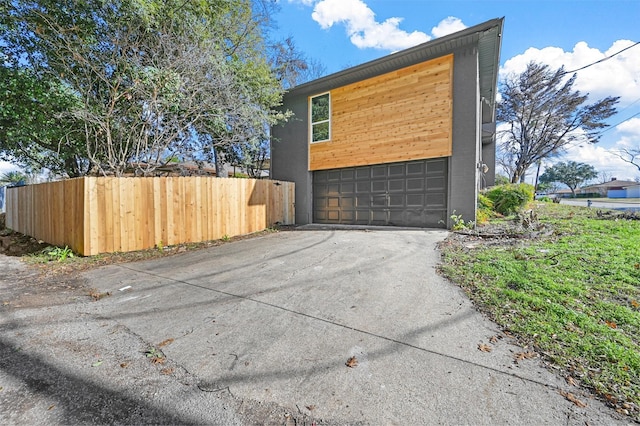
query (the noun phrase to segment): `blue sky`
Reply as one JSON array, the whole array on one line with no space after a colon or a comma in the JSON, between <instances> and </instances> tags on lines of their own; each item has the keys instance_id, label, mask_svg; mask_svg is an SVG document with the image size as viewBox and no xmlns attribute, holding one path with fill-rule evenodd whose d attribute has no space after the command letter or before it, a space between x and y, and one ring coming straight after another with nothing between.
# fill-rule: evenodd
<instances>
[{"instance_id":1,"label":"blue sky","mask_svg":"<svg viewBox=\"0 0 640 426\"><path fill-rule=\"evenodd\" d=\"M278 23L277 35L282 38L292 36L298 48L308 56L323 63L329 74L494 18L505 17L501 61L501 75L522 71L527 62L534 60L546 63L555 68L564 65L567 70L572 70L606 57L640 40L640 0L603 0L599 1L551 0L522 0L480 1L460 0L438 1L432 0L280 0L281 12L275 17ZM592 101L608 96L621 96L618 114L609 120L610 124L616 124L640 112L640 44L607 61L579 72L575 87L584 93L589 93ZM611 177L632 180L640 175L640 171L610 154L611 149L640 147L640 115L602 134L601 142L592 146L573 147L561 160L585 161Z\"/></svg>"}]
</instances>

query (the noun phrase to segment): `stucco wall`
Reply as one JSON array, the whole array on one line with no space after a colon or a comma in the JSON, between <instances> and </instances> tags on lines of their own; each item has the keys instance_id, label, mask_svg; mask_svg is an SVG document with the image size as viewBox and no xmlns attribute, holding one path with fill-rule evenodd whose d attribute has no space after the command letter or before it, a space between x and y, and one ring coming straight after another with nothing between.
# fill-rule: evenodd
<instances>
[{"instance_id":1,"label":"stucco wall","mask_svg":"<svg viewBox=\"0 0 640 426\"><path fill-rule=\"evenodd\" d=\"M312 222L312 173L308 170L309 154L307 123L308 104L306 96L294 97L285 95L284 103L287 108L295 114L288 123L272 127L271 158L271 166L270 175L272 179L295 182L295 216L296 224L307 224Z\"/></svg>"},{"instance_id":2,"label":"stucco wall","mask_svg":"<svg viewBox=\"0 0 640 426\"><path fill-rule=\"evenodd\" d=\"M449 176L449 214L462 215L465 221L475 220L479 171L477 165L479 161L481 148L480 141L481 132L478 76L478 57L476 48L468 48L454 52L453 115L453 154L450 159Z\"/></svg>"}]
</instances>

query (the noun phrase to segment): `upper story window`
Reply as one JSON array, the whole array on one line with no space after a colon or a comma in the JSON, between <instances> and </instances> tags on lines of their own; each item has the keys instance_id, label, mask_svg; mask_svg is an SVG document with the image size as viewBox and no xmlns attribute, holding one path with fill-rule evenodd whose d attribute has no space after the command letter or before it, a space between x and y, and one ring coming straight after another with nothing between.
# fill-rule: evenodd
<instances>
[{"instance_id":1,"label":"upper story window","mask_svg":"<svg viewBox=\"0 0 640 426\"><path fill-rule=\"evenodd\" d=\"M331 111L330 110L330 93L326 93L321 95L315 96L310 98L310 120L311 124L310 129L310 138L311 142L321 142L330 140L331 129L330 122Z\"/></svg>"}]
</instances>

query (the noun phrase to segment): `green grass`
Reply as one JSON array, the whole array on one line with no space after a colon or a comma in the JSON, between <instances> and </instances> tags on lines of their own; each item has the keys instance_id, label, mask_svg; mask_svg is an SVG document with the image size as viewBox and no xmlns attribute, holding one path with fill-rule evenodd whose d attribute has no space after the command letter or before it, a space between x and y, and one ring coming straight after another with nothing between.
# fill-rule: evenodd
<instances>
[{"instance_id":1,"label":"green grass","mask_svg":"<svg viewBox=\"0 0 640 426\"><path fill-rule=\"evenodd\" d=\"M514 334L524 343L531 344L570 375L620 409L628 411L637 418L640 401L640 220L605 220L596 218L596 210L548 203L537 203L535 208L540 222L553 231L548 237L519 241L515 244L488 245L470 249L454 244L443 247L443 273L464 288L474 302L500 325Z\"/></svg>"}]
</instances>

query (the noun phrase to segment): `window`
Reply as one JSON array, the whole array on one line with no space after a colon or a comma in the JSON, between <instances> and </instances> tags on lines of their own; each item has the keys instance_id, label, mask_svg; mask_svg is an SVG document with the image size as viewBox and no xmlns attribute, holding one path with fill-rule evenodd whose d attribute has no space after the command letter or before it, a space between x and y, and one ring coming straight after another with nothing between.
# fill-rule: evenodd
<instances>
[{"instance_id":1,"label":"window","mask_svg":"<svg viewBox=\"0 0 640 426\"><path fill-rule=\"evenodd\" d=\"M310 139L312 143L326 141L330 140L330 93L327 93L310 98L310 112L311 120Z\"/></svg>"}]
</instances>

